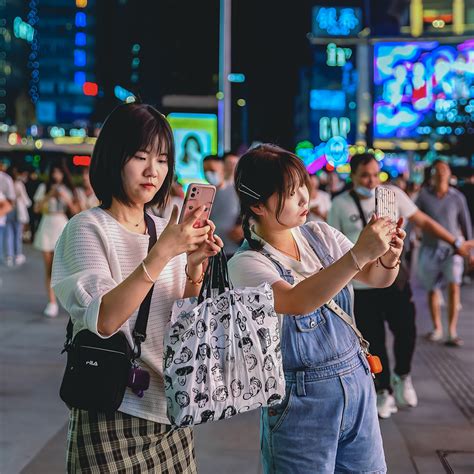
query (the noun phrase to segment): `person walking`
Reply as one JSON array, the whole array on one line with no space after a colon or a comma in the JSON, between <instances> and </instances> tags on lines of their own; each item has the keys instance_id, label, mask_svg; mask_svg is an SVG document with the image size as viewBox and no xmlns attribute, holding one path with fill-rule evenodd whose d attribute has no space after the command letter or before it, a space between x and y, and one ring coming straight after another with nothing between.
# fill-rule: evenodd
<instances>
[{"instance_id":1,"label":"person walking","mask_svg":"<svg viewBox=\"0 0 474 474\"><path fill-rule=\"evenodd\" d=\"M432 166L432 185L423 187L420 192L416 202L420 210L424 212L452 233L456 239L453 246L428 233L423 232L418 261L418 278L428 295L428 303L433 324L433 331L426 335L430 341L440 341L443 337L443 328L441 319L440 290L440 285L446 284L448 292L448 336L445 342L447 346L459 347L464 344L457 332L457 327L460 304L460 295L464 264L463 257L455 252L456 247L461 247L463 242L472 239L472 224L466 199L461 192L450 186L451 170L448 164L441 160L436 160Z\"/></svg>"},{"instance_id":2,"label":"person walking","mask_svg":"<svg viewBox=\"0 0 474 474\"><path fill-rule=\"evenodd\" d=\"M7 216L13 209L16 197L13 180L8 174L0 170L0 263L5 262L6 264L5 255L5 248L6 232Z\"/></svg>"}]
</instances>

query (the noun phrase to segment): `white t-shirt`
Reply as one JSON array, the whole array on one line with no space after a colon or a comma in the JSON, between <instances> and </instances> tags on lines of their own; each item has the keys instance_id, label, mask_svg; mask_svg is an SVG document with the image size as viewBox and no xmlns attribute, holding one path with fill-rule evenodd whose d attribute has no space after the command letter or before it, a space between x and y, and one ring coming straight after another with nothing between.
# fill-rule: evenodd
<instances>
[{"instance_id":1,"label":"white t-shirt","mask_svg":"<svg viewBox=\"0 0 474 474\"><path fill-rule=\"evenodd\" d=\"M15 192L13 179L7 174L1 171L0 172L0 201L9 200L14 206L16 197ZM7 217L5 213L3 216L0 216L0 226L6 225Z\"/></svg>"},{"instance_id":2,"label":"white t-shirt","mask_svg":"<svg viewBox=\"0 0 474 474\"><path fill-rule=\"evenodd\" d=\"M53 265L52 286L59 300L74 321L74 335L84 328L100 336L97 329L98 314L103 295L113 289L135 270L148 253L149 236L135 233L128 230L101 208L92 208L73 217L66 226L56 246ZM142 398L137 397L127 388L124 400L118 411L160 423L170 424L165 412L167 408L162 375L163 339L166 326L169 320L172 306L175 300L182 298L186 284L185 273L186 255L182 254L172 259L163 270L155 285L150 307L146 341L142 345L141 366L150 372L150 386ZM132 332L138 312L138 308L121 328L132 346ZM152 216L155 223L158 239L167 223L164 219Z\"/></svg>"},{"instance_id":3,"label":"white t-shirt","mask_svg":"<svg viewBox=\"0 0 474 474\"><path fill-rule=\"evenodd\" d=\"M310 211L308 215L308 222L315 221L323 221L323 219L315 214L311 213L311 208L318 207L320 212L327 215L331 207L332 201L331 203L331 198L330 194L318 189L318 196L314 199L310 200L309 207Z\"/></svg>"},{"instance_id":4,"label":"white t-shirt","mask_svg":"<svg viewBox=\"0 0 474 474\"><path fill-rule=\"evenodd\" d=\"M249 250L235 254L229 261L229 275L235 287L255 287L266 281L271 285L282 279L275 265L266 257L260 253L253 250ZM253 233L252 237L264 242L263 249L271 255L287 269L291 270L296 284L313 275L323 268L321 263L299 228L293 228L292 232L299 249L301 261L297 261L279 251ZM352 248L352 243L339 231L322 222L312 222L308 224L312 231L320 237L325 244L334 260L338 260Z\"/></svg>"},{"instance_id":5,"label":"white t-shirt","mask_svg":"<svg viewBox=\"0 0 474 474\"><path fill-rule=\"evenodd\" d=\"M356 242L364 226L362 221L356 204L351 196L349 190L333 198L331 209L328 216L328 224L334 227L340 231L354 243ZM397 209L397 220L400 216L404 218L404 225L406 225L410 217L417 212L418 208L406 194L398 187L391 185L385 186L394 191L396 195ZM369 221L375 211L375 197L359 200L367 222ZM354 281L354 289L369 289L370 287L362 283Z\"/></svg>"}]
</instances>

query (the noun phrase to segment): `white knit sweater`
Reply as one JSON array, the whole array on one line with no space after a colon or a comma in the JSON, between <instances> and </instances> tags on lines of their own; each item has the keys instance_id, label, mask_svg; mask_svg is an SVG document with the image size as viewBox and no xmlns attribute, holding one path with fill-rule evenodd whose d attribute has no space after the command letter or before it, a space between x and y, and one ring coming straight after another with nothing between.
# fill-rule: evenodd
<instances>
[{"instance_id":1,"label":"white knit sweater","mask_svg":"<svg viewBox=\"0 0 474 474\"><path fill-rule=\"evenodd\" d=\"M52 286L59 300L74 321L74 334L85 328L99 335L97 329L97 322L102 296L118 285L138 267L147 254L148 248L149 236L137 234L129 231L103 210L96 207L74 216L67 224L56 246L53 265ZM146 340L142 347L141 366L149 371L151 376L150 385L143 398L139 398L128 389L119 411L156 422L170 424L166 414L166 400L163 387L162 370L163 339L165 327L170 317L170 313L173 302L183 296L186 281L184 268L186 261L185 253L172 259L162 272L155 286L150 308ZM132 346L132 332L138 312L138 308L121 328ZM167 223L164 219L152 216L155 224L158 238Z\"/></svg>"}]
</instances>

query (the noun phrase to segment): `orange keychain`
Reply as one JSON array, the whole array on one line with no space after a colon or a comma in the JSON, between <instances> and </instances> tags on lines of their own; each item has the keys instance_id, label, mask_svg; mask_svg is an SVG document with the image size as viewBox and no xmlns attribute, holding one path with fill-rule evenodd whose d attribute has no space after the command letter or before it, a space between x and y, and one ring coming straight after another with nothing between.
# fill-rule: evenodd
<instances>
[{"instance_id":1,"label":"orange keychain","mask_svg":"<svg viewBox=\"0 0 474 474\"><path fill-rule=\"evenodd\" d=\"M382 372L383 368L380 358L378 356L367 353L366 355L369 366L372 374L377 374L381 372Z\"/></svg>"}]
</instances>

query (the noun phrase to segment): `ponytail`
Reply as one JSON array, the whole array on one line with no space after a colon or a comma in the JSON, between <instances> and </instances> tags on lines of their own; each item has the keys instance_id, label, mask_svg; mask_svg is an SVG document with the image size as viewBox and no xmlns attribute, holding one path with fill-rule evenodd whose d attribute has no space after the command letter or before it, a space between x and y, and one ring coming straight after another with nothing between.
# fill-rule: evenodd
<instances>
[{"instance_id":1,"label":"ponytail","mask_svg":"<svg viewBox=\"0 0 474 474\"><path fill-rule=\"evenodd\" d=\"M252 238L250 227L250 216L248 213L244 213L242 221L242 225L244 236L249 245L251 249L256 250L260 250L264 247L263 246L260 241L257 240Z\"/></svg>"}]
</instances>

